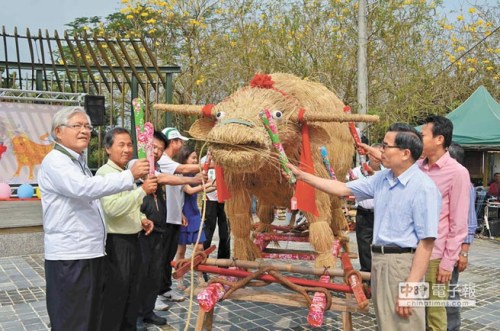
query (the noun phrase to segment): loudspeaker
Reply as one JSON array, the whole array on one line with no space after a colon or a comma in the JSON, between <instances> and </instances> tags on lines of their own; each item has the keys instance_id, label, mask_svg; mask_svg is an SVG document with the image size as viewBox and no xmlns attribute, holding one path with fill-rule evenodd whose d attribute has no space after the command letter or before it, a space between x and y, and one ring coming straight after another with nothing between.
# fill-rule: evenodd
<instances>
[{"instance_id":1,"label":"loudspeaker","mask_svg":"<svg viewBox=\"0 0 500 331\"><path fill-rule=\"evenodd\" d=\"M91 124L94 126L100 126L105 125L105 96L87 95L85 97L85 109L91 120Z\"/></svg>"}]
</instances>

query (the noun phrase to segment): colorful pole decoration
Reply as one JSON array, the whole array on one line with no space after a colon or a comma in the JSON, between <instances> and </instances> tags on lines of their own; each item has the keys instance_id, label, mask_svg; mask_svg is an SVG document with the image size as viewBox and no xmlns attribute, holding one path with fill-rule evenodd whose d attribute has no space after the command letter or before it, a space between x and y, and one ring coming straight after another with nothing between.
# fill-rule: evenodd
<instances>
[{"instance_id":1,"label":"colorful pole decoration","mask_svg":"<svg viewBox=\"0 0 500 331\"><path fill-rule=\"evenodd\" d=\"M149 165L149 173L151 176L155 174L155 166L153 150L153 141L154 127L151 122L144 122L144 104L143 100L139 98L135 98L132 102L134 112L134 116L136 127L137 150L137 154L139 159L143 158L147 158ZM156 194L154 192L153 195L157 210L159 210Z\"/></svg>"},{"instance_id":2,"label":"colorful pole decoration","mask_svg":"<svg viewBox=\"0 0 500 331\"><path fill-rule=\"evenodd\" d=\"M144 122L144 104L143 100L139 98L135 98L132 102L133 107L134 111L134 116L136 127L137 146L137 150L138 158L147 158L149 162L150 166L150 175L154 175L155 168L153 150L153 139L154 127L151 122Z\"/></svg>"},{"instance_id":3,"label":"colorful pole decoration","mask_svg":"<svg viewBox=\"0 0 500 331\"><path fill-rule=\"evenodd\" d=\"M281 143L278 135L277 128L271 115L268 109L265 109L259 112L259 116L261 119L268 133L274 147L278 153L281 166L285 173L289 176L289 180L290 184L296 183L296 177L287 166L287 164L289 161L286 155L283 147Z\"/></svg>"},{"instance_id":4,"label":"colorful pole decoration","mask_svg":"<svg viewBox=\"0 0 500 331\"><path fill-rule=\"evenodd\" d=\"M364 291L362 282L361 281L362 278L360 273L356 270L354 270L347 252L344 252L341 257L342 265L345 273L344 278L345 282L350 286L360 309L366 308L368 304L368 300Z\"/></svg>"},{"instance_id":5,"label":"colorful pole decoration","mask_svg":"<svg viewBox=\"0 0 500 331\"><path fill-rule=\"evenodd\" d=\"M310 325L314 327L318 327L322 326L324 318L324 313L326 309L327 302L325 294L322 292L315 292L309 310L307 317L307 320ZM326 284L330 283L331 276L327 275L321 275L319 282Z\"/></svg>"},{"instance_id":6,"label":"colorful pole decoration","mask_svg":"<svg viewBox=\"0 0 500 331\"><path fill-rule=\"evenodd\" d=\"M361 170L365 176L367 176L369 170L368 165L366 161L366 152L363 148L359 146L361 144L361 140L355 126L354 122L348 122L349 128L350 133L354 140L359 158L360 160ZM344 108L344 112L347 114L351 114L351 107L346 105Z\"/></svg>"},{"instance_id":7,"label":"colorful pole decoration","mask_svg":"<svg viewBox=\"0 0 500 331\"><path fill-rule=\"evenodd\" d=\"M211 153L209 152L207 152L206 158L203 167L203 172L204 174L208 174L208 172L211 162Z\"/></svg>"},{"instance_id":8,"label":"colorful pole decoration","mask_svg":"<svg viewBox=\"0 0 500 331\"><path fill-rule=\"evenodd\" d=\"M330 162L328 158L328 154L327 150L325 146L321 146L320 149L320 151L322 158L323 163L325 167L329 173L331 178L335 180L337 180L337 178L332 166L331 166Z\"/></svg>"}]
</instances>

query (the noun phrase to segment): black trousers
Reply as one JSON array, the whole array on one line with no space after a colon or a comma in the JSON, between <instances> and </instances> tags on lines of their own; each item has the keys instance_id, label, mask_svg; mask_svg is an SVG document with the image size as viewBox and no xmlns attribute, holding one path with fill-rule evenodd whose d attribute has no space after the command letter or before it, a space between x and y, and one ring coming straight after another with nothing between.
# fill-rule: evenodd
<instances>
[{"instance_id":1,"label":"black trousers","mask_svg":"<svg viewBox=\"0 0 500 331\"><path fill-rule=\"evenodd\" d=\"M108 263L104 293L104 312L101 327L101 331L123 331L128 330L135 331L139 308L138 295L139 268L141 264L141 259L138 234L108 234L106 244L106 250Z\"/></svg>"},{"instance_id":2,"label":"black trousers","mask_svg":"<svg viewBox=\"0 0 500 331\"><path fill-rule=\"evenodd\" d=\"M228 221L224 209L224 203L220 203L217 201L213 201L207 200L206 203L205 222L204 223L205 225L204 232L205 230L206 240L204 243L204 249L208 249L211 245L213 236L215 231L216 225L218 226L219 240L219 244L217 258L220 259L230 259L230 235Z\"/></svg>"},{"instance_id":3,"label":"black trousers","mask_svg":"<svg viewBox=\"0 0 500 331\"><path fill-rule=\"evenodd\" d=\"M45 261L46 295L47 308L52 330L57 331L64 331L68 330L81 331L98 331L103 310L103 301L104 275L106 262L104 257L94 258L95 259Z\"/></svg>"},{"instance_id":4,"label":"black trousers","mask_svg":"<svg viewBox=\"0 0 500 331\"><path fill-rule=\"evenodd\" d=\"M164 234L164 250L162 267L164 271L162 275L162 279L160 287L158 294L162 294L171 290L172 284L172 268L170 263L174 260L177 250L181 225L167 223L166 230Z\"/></svg>"},{"instance_id":5,"label":"black trousers","mask_svg":"<svg viewBox=\"0 0 500 331\"><path fill-rule=\"evenodd\" d=\"M164 246L165 245L164 234L160 232L153 231L150 235L146 236L143 232L139 237L139 242L141 250L142 261L139 284L139 299L140 304L139 311L139 318L151 317L155 304L156 298L160 289L162 278L164 271L164 255L165 251Z\"/></svg>"},{"instance_id":6,"label":"black trousers","mask_svg":"<svg viewBox=\"0 0 500 331\"><path fill-rule=\"evenodd\" d=\"M373 211L358 206L356 216L356 236L358 248L358 252L360 261L361 271L365 271L370 272L372 263L371 250L370 246L371 246L373 239L374 215Z\"/></svg>"}]
</instances>

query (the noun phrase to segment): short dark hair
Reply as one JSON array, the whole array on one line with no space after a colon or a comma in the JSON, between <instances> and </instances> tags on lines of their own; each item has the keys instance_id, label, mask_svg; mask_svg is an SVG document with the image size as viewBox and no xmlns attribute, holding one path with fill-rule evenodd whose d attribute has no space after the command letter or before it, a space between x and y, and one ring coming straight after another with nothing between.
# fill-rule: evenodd
<instances>
[{"instance_id":1,"label":"short dark hair","mask_svg":"<svg viewBox=\"0 0 500 331\"><path fill-rule=\"evenodd\" d=\"M464 165L465 153L464 149L463 148L460 144L453 142L452 142L448 148L448 151L451 157L455 159L456 161L462 165Z\"/></svg>"},{"instance_id":2,"label":"short dark hair","mask_svg":"<svg viewBox=\"0 0 500 331\"><path fill-rule=\"evenodd\" d=\"M107 132L103 140L104 141L103 144L105 148L111 148L114 142L115 136L118 134L128 134L130 137L130 132L126 129L122 127L115 127Z\"/></svg>"},{"instance_id":3,"label":"short dark hair","mask_svg":"<svg viewBox=\"0 0 500 331\"><path fill-rule=\"evenodd\" d=\"M444 137L445 148L448 148L451 144L452 140L453 128L453 123L447 118L442 116L436 115L432 115L425 118L424 124L433 123L432 131L433 137L440 135Z\"/></svg>"},{"instance_id":4,"label":"short dark hair","mask_svg":"<svg viewBox=\"0 0 500 331\"><path fill-rule=\"evenodd\" d=\"M403 123L394 123L389 127L388 132L396 132L395 145L402 149L410 149L412 160L415 161L419 159L422 153L423 147L423 142L421 134L417 130L411 126L407 124Z\"/></svg>"},{"instance_id":5,"label":"short dark hair","mask_svg":"<svg viewBox=\"0 0 500 331\"><path fill-rule=\"evenodd\" d=\"M164 150L165 149L167 148L168 140L164 134L160 131L154 131L153 136L155 138L163 142L164 146Z\"/></svg>"}]
</instances>

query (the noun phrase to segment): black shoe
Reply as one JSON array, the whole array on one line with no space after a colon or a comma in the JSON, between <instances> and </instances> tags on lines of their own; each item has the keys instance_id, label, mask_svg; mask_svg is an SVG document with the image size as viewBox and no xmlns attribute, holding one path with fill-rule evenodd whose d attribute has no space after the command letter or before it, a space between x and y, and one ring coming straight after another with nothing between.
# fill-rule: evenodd
<instances>
[{"instance_id":1,"label":"black shoe","mask_svg":"<svg viewBox=\"0 0 500 331\"><path fill-rule=\"evenodd\" d=\"M142 319L138 318L136 324L136 331L145 331L147 330Z\"/></svg>"},{"instance_id":2,"label":"black shoe","mask_svg":"<svg viewBox=\"0 0 500 331\"><path fill-rule=\"evenodd\" d=\"M159 316L154 313L153 313L149 316L144 318L144 322L147 323L157 325L163 325L167 324L167 320L164 318Z\"/></svg>"},{"instance_id":3,"label":"black shoe","mask_svg":"<svg viewBox=\"0 0 500 331\"><path fill-rule=\"evenodd\" d=\"M208 274L204 272L203 274L202 272L203 278L205 281L206 282L208 282L209 278Z\"/></svg>"}]
</instances>

